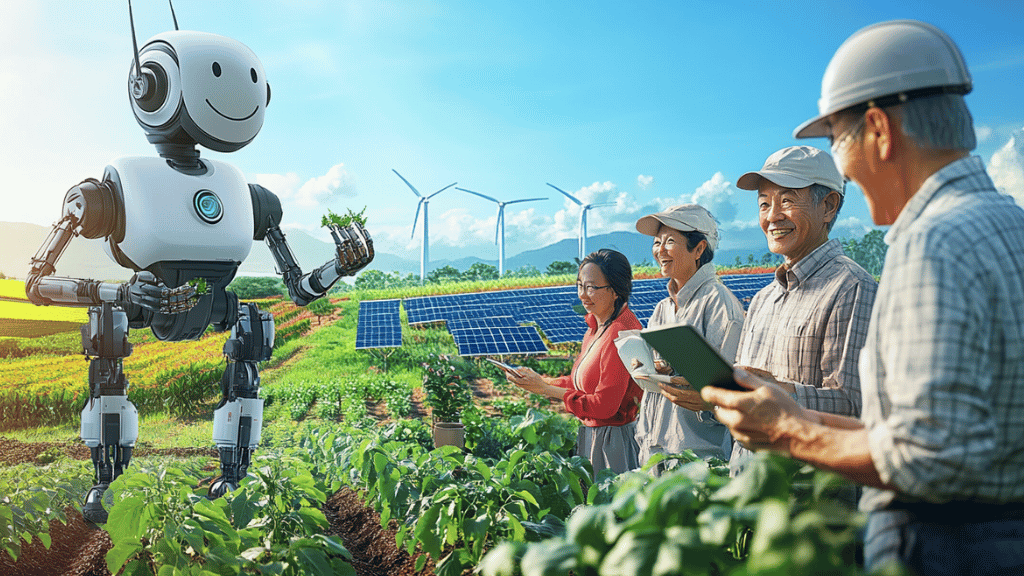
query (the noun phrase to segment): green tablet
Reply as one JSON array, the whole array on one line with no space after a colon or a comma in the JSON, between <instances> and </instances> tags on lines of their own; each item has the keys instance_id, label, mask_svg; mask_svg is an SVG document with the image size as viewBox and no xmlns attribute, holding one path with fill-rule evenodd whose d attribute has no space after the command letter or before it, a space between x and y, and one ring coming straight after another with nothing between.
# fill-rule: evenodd
<instances>
[{"instance_id":1,"label":"green tablet","mask_svg":"<svg viewBox=\"0 0 1024 576\"><path fill-rule=\"evenodd\" d=\"M673 369L676 373L682 376L698 391L708 385L739 391L748 391L734 381L732 365L723 358L691 325L675 325L642 330L639 335L650 344Z\"/></svg>"}]
</instances>

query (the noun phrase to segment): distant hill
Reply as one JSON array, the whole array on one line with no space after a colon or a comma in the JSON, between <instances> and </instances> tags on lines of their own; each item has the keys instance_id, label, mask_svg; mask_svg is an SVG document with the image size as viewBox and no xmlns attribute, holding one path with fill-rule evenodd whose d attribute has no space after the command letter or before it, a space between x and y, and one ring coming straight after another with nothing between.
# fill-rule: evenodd
<instances>
[{"instance_id":1,"label":"distant hill","mask_svg":"<svg viewBox=\"0 0 1024 576\"><path fill-rule=\"evenodd\" d=\"M24 279L27 275L31 260L50 232L49 228L33 224L0 222L0 269L5 275ZM71 277L110 280L127 280L132 273L113 263L104 250L102 241L74 238L57 264L58 274ZM652 263L651 238L634 232L621 231L589 237L587 241L588 252L608 247L620 251L635 265L645 262ZM532 265L542 272L554 261L573 261L577 256L577 239L566 239L547 246L506 257L505 270L515 270L526 265ZM287 240L303 270L307 271L319 266L332 257L334 250L333 244L319 240L300 230L286 231ZM255 276L276 275L275 263L267 245L255 242L249 255L240 268L239 276ZM402 275L419 273L418 254L408 258L378 251L369 268L389 272L397 271ZM431 269L449 265L462 272L478 261L497 267L496 259L466 257L458 259L436 259L431 262ZM714 262L721 265L733 264L738 255L745 263L751 251L741 250L717 252ZM760 259L763 250L754 256Z\"/></svg>"}]
</instances>

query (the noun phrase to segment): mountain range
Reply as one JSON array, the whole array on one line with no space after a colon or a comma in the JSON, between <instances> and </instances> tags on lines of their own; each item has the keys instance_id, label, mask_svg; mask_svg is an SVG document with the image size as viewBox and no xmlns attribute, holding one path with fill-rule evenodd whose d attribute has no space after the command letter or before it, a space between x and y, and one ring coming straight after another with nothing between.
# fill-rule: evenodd
<instances>
[{"instance_id":1,"label":"mountain range","mask_svg":"<svg viewBox=\"0 0 1024 576\"><path fill-rule=\"evenodd\" d=\"M105 254L103 240L91 240L79 237L71 241L56 266L58 275L71 277L121 281L129 279L132 272L117 265ZM28 223L0 222L0 272L9 277L26 278L31 260L49 234L50 228ZM590 249L611 248L623 252L633 265L652 262L651 238L634 232L621 231L587 237ZM554 261L573 261L577 254L577 239L567 239L543 247L506 257L505 270L514 270L527 265L532 265L542 272ZM322 264L333 256L334 246L299 230L286 231L287 240L302 269L308 271ZM260 243L254 243L251 252L239 269L238 276L263 276L276 274L275 262L269 250ZM418 253L411 258L378 251L374 260L367 268L388 272L397 272L402 276L419 273ZM462 272L477 262L498 266L496 259L466 257L457 259L435 259L430 262L430 270L449 265ZM730 250L716 254L714 260L717 264L732 264L738 255L745 263L750 250Z\"/></svg>"}]
</instances>

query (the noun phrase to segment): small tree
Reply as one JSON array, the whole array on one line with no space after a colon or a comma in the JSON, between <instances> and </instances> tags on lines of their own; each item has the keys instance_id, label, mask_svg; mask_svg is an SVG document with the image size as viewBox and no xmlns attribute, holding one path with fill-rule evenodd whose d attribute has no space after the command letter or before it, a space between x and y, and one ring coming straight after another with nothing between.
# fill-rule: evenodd
<instances>
[{"instance_id":1,"label":"small tree","mask_svg":"<svg viewBox=\"0 0 1024 576\"><path fill-rule=\"evenodd\" d=\"M479 281L494 280L498 279L498 269L494 266L480 262L476 262L460 276L464 281Z\"/></svg>"},{"instance_id":2,"label":"small tree","mask_svg":"<svg viewBox=\"0 0 1024 576\"><path fill-rule=\"evenodd\" d=\"M463 411L472 404L472 393L468 382L478 376L473 365L458 357L451 357L446 355L430 354L427 359L421 366L424 371L423 388L426 393L425 401L431 408L433 419L442 422L459 422Z\"/></svg>"},{"instance_id":3,"label":"small tree","mask_svg":"<svg viewBox=\"0 0 1024 576\"><path fill-rule=\"evenodd\" d=\"M433 270L427 274L426 281L430 283L439 284L443 284L461 281L461 275L457 268L447 265Z\"/></svg>"},{"instance_id":4,"label":"small tree","mask_svg":"<svg viewBox=\"0 0 1024 576\"><path fill-rule=\"evenodd\" d=\"M284 294L284 286L282 280L277 277L236 277L229 285L227 289L235 293L238 298L243 299L248 299L261 298L271 296L279 296Z\"/></svg>"},{"instance_id":5,"label":"small tree","mask_svg":"<svg viewBox=\"0 0 1024 576\"><path fill-rule=\"evenodd\" d=\"M567 261L552 261L547 268L545 274L549 276L560 275L571 275L576 273L578 269L577 265Z\"/></svg>"},{"instance_id":6,"label":"small tree","mask_svg":"<svg viewBox=\"0 0 1024 576\"><path fill-rule=\"evenodd\" d=\"M336 307L327 297L322 297L308 304L306 307L311 313L317 316L317 323L320 324L322 317L331 315Z\"/></svg>"}]
</instances>

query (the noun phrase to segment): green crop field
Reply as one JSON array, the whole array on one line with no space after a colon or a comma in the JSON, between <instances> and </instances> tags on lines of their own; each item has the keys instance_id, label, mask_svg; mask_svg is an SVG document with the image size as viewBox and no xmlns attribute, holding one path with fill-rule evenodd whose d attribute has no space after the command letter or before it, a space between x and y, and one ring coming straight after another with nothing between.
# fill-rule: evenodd
<instances>
[{"instance_id":1,"label":"green crop field","mask_svg":"<svg viewBox=\"0 0 1024 576\"><path fill-rule=\"evenodd\" d=\"M110 550L97 558L113 573L276 574L351 574L362 550L329 533L326 502L344 487L380 516L380 526L358 525L360 531L380 529L378 538L412 555L405 573L458 575L474 569L486 576L529 574L860 574L852 558L863 517L832 496L844 483L779 456L756 458L739 477L730 479L722 461L705 462L688 452L665 459L678 467L657 477L643 469L616 476L607 471L594 475L588 462L573 454L578 420L559 410L560 405L513 388L486 361L457 359L453 338L443 326L410 327L402 317L403 347L389 350L358 351L353 348L360 300L486 289L478 283L332 294L332 308L321 318L278 297L257 302L277 318L278 336L271 360L261 365L261 395L266 402L262 442L243 485L230 495L211 501L204 494L218 462L214 456L138 456L108 490ZM33 461L0 466L0 573L5 555L16 560L33 537L49 543L50 527L79 506L92 475L90 461L70 459L87 380L76 320L58 320L45 315L84 311L3 302L24 308L0 307L0 323L13 335L0 339L0 401L0 443L48 441L67 448L46 451ZM213 404L218 400L224 333L208 333L195 342L159 342L140 329L130 335L136 351L123 363L142 422L138 446L209 448ZM429 400L422 387L427 362L457 363L474 392L461 408L466 448L433 448ZM506 359L551 375L568 373L570 360L517 357ZM46 324L67 329L51 335L31 332ZM537 285L550 279L520 279L521 285Z\"/></svg>"}]
</instances>

